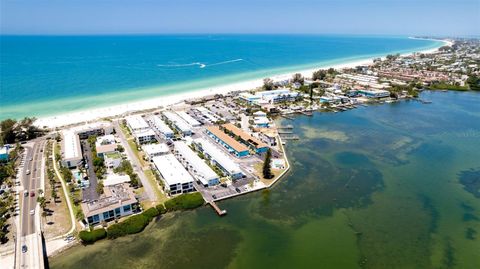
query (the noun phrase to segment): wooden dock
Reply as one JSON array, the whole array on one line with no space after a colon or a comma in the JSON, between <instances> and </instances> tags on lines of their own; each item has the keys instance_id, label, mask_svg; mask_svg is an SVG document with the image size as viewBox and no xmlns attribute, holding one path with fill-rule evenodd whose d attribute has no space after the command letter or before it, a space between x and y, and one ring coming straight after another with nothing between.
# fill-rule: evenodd
<instances>
[{"instance_id":1,"label":"wooden dock","mask_svg":"<svg viewBox=\"0 0 480 269\"><path fill-rule=\"evenodd\" d=\"M218 206L214 201L209 201L211 202L208 202L212 208L216 211L219 216L223 216L227 214L227 211L225 210L221 210Z\"/></svg>"},{"instance_id":2,"label":"wooden dock","mask_svg":"<svg viewBox=\"0 0 480 269\"><path fill-rule=\"evenodd\" d=\"M281 114L280 116L287 119L291 120L295 119L292 117L290 117L284 114Z\"/></svg>"}]
</instances>

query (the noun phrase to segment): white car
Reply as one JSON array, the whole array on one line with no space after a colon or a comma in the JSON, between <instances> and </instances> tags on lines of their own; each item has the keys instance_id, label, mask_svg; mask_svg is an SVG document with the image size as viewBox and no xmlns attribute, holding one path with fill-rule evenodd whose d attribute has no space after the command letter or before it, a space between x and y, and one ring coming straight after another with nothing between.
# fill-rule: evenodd
<instances>
[{"instance_id":1,"label":"white car","mask_svg":"<svg viewBox=\"0 0 480 269\"><path fill-rule=\"evenodd\" d=\"M34 215L35 214L35 210L33 209L31 210L30 211L30 215Z\"/></svg>"}]
</instances>

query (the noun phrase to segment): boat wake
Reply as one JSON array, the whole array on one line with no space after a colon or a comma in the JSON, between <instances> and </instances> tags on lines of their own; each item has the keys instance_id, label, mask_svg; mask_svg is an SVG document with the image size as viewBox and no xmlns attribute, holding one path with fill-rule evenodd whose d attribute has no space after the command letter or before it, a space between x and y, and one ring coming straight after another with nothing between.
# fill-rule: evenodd
<instances>
[{"instance_id":1,"label":"boat wake","mask_svg":"<svg viewBox=\"0 0 480 269\"><path fill-rule=\"evenodd\" d=\"M232 63L242 61L244 60L240 58L238 59L236 59L225 61L209 64L205 64L200 62L197 62L185 64L157 64L158 67L184 67L197 66L202 69L206 67L214 66Z\"/></svg>"}]
</instances>

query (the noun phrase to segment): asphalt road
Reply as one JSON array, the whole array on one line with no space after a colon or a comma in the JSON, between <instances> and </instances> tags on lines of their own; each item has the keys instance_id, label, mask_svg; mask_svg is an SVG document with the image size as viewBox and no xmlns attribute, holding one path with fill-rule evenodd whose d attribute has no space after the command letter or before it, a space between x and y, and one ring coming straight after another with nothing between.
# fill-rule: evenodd
<instances>
[{"instance_id":1,"label":"asphalt road","mask_svg":"<svg viewBox=\"0 0 480 269\"><path fill-rule=\"evenodd\" d=\"M131 149L125 136L119 125L118 121L115 121L114 124L115 131L119 136L121 143L124 148L129 160L131 161L132 165L134 171L138 176L150 201L156 201L156 196L152 186L146 177L141 164Z\"/></svg>"},{"instance_id":2,"label":"asphalt road","mask_svg":"<svg viewBox=\"0 0 480 269\"><path fill-rule=\"evenodd\" d=\"M17 246L18 261L16 265L18 269L21 267L36 268L44 268L43 259L43 247L41 239L40 220L39 214L41 213L37 204L38 191L41 187L42 168L42 164L44 156L44 148L46 141L44 138L34 140L29 143L24 145L25 149L25 161L21 173L22 185L24 189L21 195L20 228L19 238ZM22 246L27 246L27 252L21 251Z\"/></svg>"},{"instance_id":3,"label":"asphalt road","mask_svg":"<svg viewBox=\"0 0 480 269\"><path fill-rule=\"evenodd\" d=\"M35 227L34 216L30 211L35 209L37 203L38 191L40 187L41 167L42 162L43 150L46 140L41 140L33 143L33 146L26 146L26 158L23 177L24 195L28 191L28 197L22 196L23 204L22 202L21 219L22 226L21 235L24 236L31 234L35 232ZM38 214L41 212L34 212L34 214ZM30 173L26 174L29 169Z\"/></svg>"},{"instance_id":4,"label":"asphalt road","mask_svg":"<svg viewBox=\"0 0 480 269\"><path fill-rule=\"evenodd\" d=\"M88 165L87 174L88 174L89 184L90 184L88 188L86 188L82 191L83 199L84 200L95 200L99 198L99 193L98 195L97 190L98 180L94 170L93 159L92 151L90 146L88 142L84 140L81 141L82 147L82 153L85 160Z\"/></svg>"}]
</instances>

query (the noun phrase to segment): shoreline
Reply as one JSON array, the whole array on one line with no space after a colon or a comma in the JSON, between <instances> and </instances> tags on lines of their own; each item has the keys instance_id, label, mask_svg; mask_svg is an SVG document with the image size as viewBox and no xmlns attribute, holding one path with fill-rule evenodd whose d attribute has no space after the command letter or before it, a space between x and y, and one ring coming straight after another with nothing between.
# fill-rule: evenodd
<instances>
[{"instance_id":1,"label":"shoreline","mask_svg":"<svg viewBox=\"0 0 480 269\"><path fill-rule=\"evenodd\" d=\"M89 122L103 118L118 117L126 114L156 109L181 103L187 100L194 99L216 94L226 94L233 91L247 91L263 86L263 78L230 83L206 88L201 88L181 93L155 97L145 100L141 100L115 105L105 107L86 109L79 111L63 113L58 115L39 117L35 123L39 127L55 128ZM275 81L280 80L290 79L294 73L299 73L303 76L309 77L315 70L332 68L336 69L351 68L360 65L367 65L373 63L374 58L385 58L386 55L382 56L349 61L344 63L323 66L320 64L315 68L302 69L271 76L269 77ZM422 53L426 54L436 52L442 46L400 54L404 56L416 53ZM454 44L450 41L446 40L429 39L429 40L442 42L444 46Z\"/></svg>"}]
</instances>

